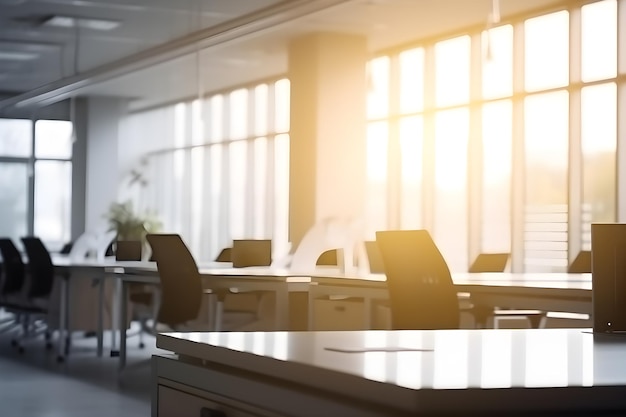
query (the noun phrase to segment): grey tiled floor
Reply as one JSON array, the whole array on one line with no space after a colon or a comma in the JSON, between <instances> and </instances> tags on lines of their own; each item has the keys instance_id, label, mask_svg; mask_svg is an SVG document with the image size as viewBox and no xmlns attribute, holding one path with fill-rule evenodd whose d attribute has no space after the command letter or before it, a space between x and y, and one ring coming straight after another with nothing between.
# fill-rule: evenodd
<instances>
[{"instance_id":1,"label":"grey tiled floor","mask_svg":"<svg viewBox=\"0 0 626 417\"><path fill-rule=\"evenodd\" d=\"M89 417L112 416L129 417L150 415L150 366L133 366L121 376L117 370L117 358L109 357L108 343L105 343L105 355L100 358L96 357L96 338L85 338L83 334L77 332L73 336L73 347L70 355L64 364L57 363L55 353L45 351L42 340L27 343L25 353L20 354L10 345L11 335L0 334L0 417ZM138 349L136 339L129 339L129 364L147 361L156 349ZM154 345L154 338L146 338L147 346Z\"/></svg>"}]
</instances>

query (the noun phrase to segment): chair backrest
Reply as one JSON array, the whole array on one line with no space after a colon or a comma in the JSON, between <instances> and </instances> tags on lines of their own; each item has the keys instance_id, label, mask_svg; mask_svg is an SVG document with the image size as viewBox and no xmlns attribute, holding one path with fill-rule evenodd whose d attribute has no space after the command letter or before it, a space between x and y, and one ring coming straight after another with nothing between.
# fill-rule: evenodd
<instances>
[{"instance_id":1,"label":"chair backrest","mask_svg":"<svg viewBox=\"0 0 626 417\"><path fill-rule=\"evenodd\" d=\"M233 246L231 254L231 260L234 268L253 266L267 266L271 265L271 240L241 239L243 240L233 240Z\"/></svg>"},{"instance_id":2,"label":"chair backrest","mask_svg":"<svg viewBox=\"0 0 626 417\"><path fill-rule=\"evenodd\" d=\"M10 238L2 238L0 241L0 254L2 258L4 273L3 287L0 289L0 293L5 295L21 291L23 287L25 279L25 269L21 254Z\"/></svg>"},{"instance_id":3,"label":"chair backrest","mask_svg":"<svg viewBox=\"0 0 626 417\"><path fill-rule=\"evenodd\" d=\"M459 305L456 291L453 284L448 266L428 232L423 230L376 231L376 239L384 264L390 301L393 329L451 329L459 327Z\"/></svg>"},{"instance_id":4,"label":"chair backrest","mask_svg":"<svg viewBox=\"0 0 626 417\"><path fill-rule=\"evenodd\" d=\"M232 261L231 257L232 249L233 248L227 247L221 250L217 257L216 256L215 262L230 262Z\"/></svg>"},{"instance_id":5,"label":"chair backrest","mask_svg":"<svg viewBox=\"0 0 626 417\"><path fill-rule=\"evenodd\" d=\"M22 240L28 258L29 274L31 279L27 295L30 298L42 298L49 297L53 287L54 279L54 266L48 250L40 239L36 237L23 237Z\"/></svg>"},{"instance_id":6,"label":"chair backrest","mask_svg":"<svg viewBox=\"0 0 626 417\"><path fill-rule=\"evenodd\" d=\"M199 313L203 291L200 275L195 260L180 236L176 234L148 234L146 238L151 246L154 258L156 262L160 278L161 290L161 300L157 320L174 328L189 321L196 319Z\"/></svg>"},{"instance_id":7,"label":"chair backrest","mask_svg":"<svg viewBox=\"0 0 626 417\"><path fill-rule=\"evenodd\" d=\"M592 273L592 262L591 251L580 251L572 263L568 268L568 273Z\"/></svg>"},{"instance_id":8,"label":"chair backrest","mask_svg":"<svg viewBox=\"0 0 626 417\"><path fill-rule=\"evenodd\" d=\"M329 249L331 250L324 251L318 258L316 262L316 265L328 266L331 265L337 266L338 264L337 249Z\"/></svg>"},{"instance_id":9,"label":"chair backrest","mask_svg":"<svg viewBox=\"0 0 626 417\"><path fill-rule=\"evenodd\" d=\"M471 272L504 272L508 263L510 255L509 253L480 253L476 258L467 271Z\"/></svg>"}]
</instances>

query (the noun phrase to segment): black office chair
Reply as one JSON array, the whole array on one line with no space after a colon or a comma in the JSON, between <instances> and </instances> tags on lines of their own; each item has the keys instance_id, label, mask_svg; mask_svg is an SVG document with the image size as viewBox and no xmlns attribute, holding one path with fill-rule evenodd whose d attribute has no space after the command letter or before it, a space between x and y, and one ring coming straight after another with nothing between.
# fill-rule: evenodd
<instances>
[{"instance_id":1,"label":"black office chair","mask_svg":"<svg viewBox=\"0 0 626 417\"><path fill-rule=\"evenodd\" d=\"M22 291L24 287L25 279L25 269L21 254L10 238L0 238L0 255L2 259L3 280L0 289L0 306L13 315L7 319L3 321L0 333L4 333L16 330L21 326L21 316L19 312L20 304L23 300Z\"/></svg>"},{"instance_id":2,"label":"black office chair","mask_svg":"<svg viewBox=\"0 0 626 417\"><path fill-rule=\"evenodd\" d=\"M393 329L459 329L460 313L457 294L447 265L427 230L376 231L376 239L384 264L388 287Z\"/></svg>"},{"instance_id":3,"label":"black office chair","mask_svg":"<svg viewBox=\"0 0 626 417\"><path fill-rule=\"evenodd\" d=\"M580 251L572 263L568 268L568 273L592 273L592 264L591 251L587 251L583 250L584 251Z\"/></svg>"},{"instance_id":4,"label":"black office chair","mask_svg":"<svg viewBox=\"0 0 626 417\"><path fill-rule=\"evenodd\" d=\"M20 303L20 308L25 315L25 319L22 327L23 331L19 337L12 342L18 348L20 352L24 352L23 342L27 340L32 339L45 333L46 345L47 350L51 348L50 337L50 332L43 321L48 314L48 308L54 282L54 266L49 252L41 240L37 237L25 237L21 239L26 253L28 257L27 289L24 302Z\"/></svg>"},{"instance_id":5,"label":"black office chair","mask_svg":"<svg viewBox=\"0 0 626 417\"><path fill-rule=\"evenodd\" d=\"M200 275L193 256L179 235L175 234L148 234L147 239L152 248L155 257L160 278L160 298L158 302L158 310L155 318L157 323L162 323L173 329L177 329L198 317L203 294L213 294L217 296L217 305L214 314L213 327L216 331L221 329L223 317L223 299L228 290L218 291L203 288ZM252 313L233 311L228 311L229 318L234 322L247 322L255 319Z\"/></svg>"}]
</instances>

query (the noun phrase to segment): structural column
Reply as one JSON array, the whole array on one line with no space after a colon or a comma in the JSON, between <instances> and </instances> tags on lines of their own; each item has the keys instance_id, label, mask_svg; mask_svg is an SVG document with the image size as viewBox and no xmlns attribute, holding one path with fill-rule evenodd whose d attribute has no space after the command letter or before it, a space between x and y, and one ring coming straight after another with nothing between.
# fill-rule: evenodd
<instances>
[{"instance_id":1,"label":"structural column","mask_svg":"<svg viewBox=\"0 0 626 417\"><path fill-rule=\"evenodd\" d=\"M364 214L366 181L366 81L367 43L365 37L331 33L316 33L294 39L289 46L289 75L291 87L290 164L290 240L295 248L309 228L319 221L331 217L361 220Z\"/></svg>"}]
</instances>

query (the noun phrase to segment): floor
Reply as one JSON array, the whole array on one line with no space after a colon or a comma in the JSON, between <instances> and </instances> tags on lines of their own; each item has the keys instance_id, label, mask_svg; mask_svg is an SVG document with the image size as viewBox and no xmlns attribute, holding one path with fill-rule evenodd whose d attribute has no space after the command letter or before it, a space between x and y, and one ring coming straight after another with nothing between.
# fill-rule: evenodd
<instances>
[{"instance_id":1,"label":"floor","mask_svg":"<svg viewBox=\"0 0 626 417\"><path fill-rule=\"evenodd\" d=\"M159 352L154 346L154 338L146 337L147 348L139 350L137 337L128 339L128 369L120 375L117 368L117 358L109 357L110 344L106 336L105 341L105 355L99 359L96 355L96 338L86 336L81 332L75 332L72 337L72 351L64 363L57 363L55 351L46 351L43 341L39 340L30 342L25 345L25 352L20 354L11 344L12 335L8 334L0 334L0 417L91 417L110 416L129 417L150 415L150 372L149 359L152 354Z\"/></svg>"}]
</instances>

